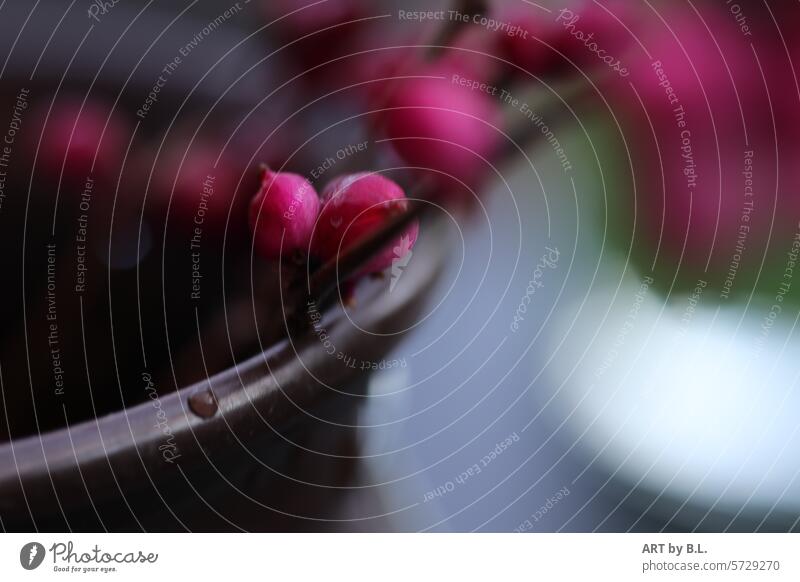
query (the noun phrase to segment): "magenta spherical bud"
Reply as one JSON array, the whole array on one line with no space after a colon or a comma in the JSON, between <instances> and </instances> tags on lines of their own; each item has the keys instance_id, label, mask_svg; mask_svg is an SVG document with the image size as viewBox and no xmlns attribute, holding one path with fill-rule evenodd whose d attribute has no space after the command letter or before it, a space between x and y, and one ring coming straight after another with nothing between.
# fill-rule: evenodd
<instances>
[{"instance_id":1,"label":"magenta spherical bud","mask_svg":"<svg viewBox=\"0 0 800 582\"><path fill-rule=\"evenodd\" d=\"M365 7L360 0L328 0L321 2L314 0L271 0L263 3L264 14L270 19L276 19L276 25L284 35L290 35L295 39L322 31L326 33L328 28L332 28L363 16Z\"/></svg>"},{"instance_id":2,"label":"magenta spherical bud","mask_svg":"<svg viewBox=\"0 0 800 582\"><path fill-rule=\"evenodd\" d=\"M151 186L152 206L156 212L166 214L168 207L170 229L189 230L201 229L204 235L221 237L229 226L231 235L237 235L237 226L243 218L245 196L238 195L239 174L231 157L220 152L219 147L206 138L195 140L190 146L181 135L166 143L164 156L157 161Z\"/></svg>"},{"instance_id":3,"label":"magenta spherical bud","mask_svg":"<svg viewBox=\"0 0 800 582\"><path fill-rule=\"evenodd\" d=\"M110 106L101 101L88 100L84 103L79 99L69 98L55 102L52 106L41 104L34 113L31 131L27 132L26 146L32 154L38 144L37 169L51 182L61 181L62 187L82 190L88 177L108 182L116 180L121 168L130 135L132 131L126 119L112 110Z\"/></svg>"},{"instance_id":4,"label":"magenta spherical bud","mask_svg":"<svg viewBox=\"0 0 800 582\"><path fill-rule=\"evenodd\" d=\"M638 10L619 0L607 0L602 7L589 0L570 0L566 5L550 12L529 6L517 9L502 18L511 24L516 33L501 35L498 42L499 54L510 63L535 75L578 74L576 68L587 74L611 70L617 73L624 72L628 47L635 41L630 29L638 19ZM513 70L517 73L521 73L518 68Z\"/></svg>"},{"instance_id":5,"label":"magenta spherical bud","mask_svg":"<svg viewBox=\"0 0 800 582\"><path fill-rule=\"evenodd\" d=\"M312 241L313 253L324 261L331 260L370 233L382 227L393 217L408 210L408 201L401 187L391 180L378 174L363 172L339 177L328 184L322 192L322 207ZM418 234L418 225L415 221L394 241L372 258L358 274L364 274L380 272L389 267L397 260L404 258L414 245Z\"/></svg>"},{"instance_id":6,"label":"magenta spherical bud","mask_svg":"<svg viewBox=\"0 0 800 582\"><path fill-rule=\"evenodd\" d=\"M319 211L320 201L317 193L312 185L302 176L286 172L278 173L265 169L260 189L250 203L249 214L249 223L253 232L255 249L264 257L273 260L288 257L297 252L308 253L310 240Z\"/></svg>"},{"instance_id":7,"label":"magenta spherical bud","mask_svg":"<svg viewBox=\"0 0 800 582\"><path fill-rule=\"evenodd\" d=\"M537 76L551 72L559 66L565 66L563 59L558 53L564 49L565 37L564 30L555 20L552 15L541 10L529 7L520 9L506 17L511 26L518 27L522 34L503 34L498 37L498 55L513 65ZM516 73L522 73L517 68Z\"/></svg>"},{"instance_id":8,"label":"magenta spherical bud","mask_svg":"<svg viewBox=\"0 0 800 582\"><path fill-rule=\"evenodd\" d=\"M634 54L628 59L629 76L609 84L608 101L614 105L630 148L632 165L635 172L636 202L644 236L659 255L699 272L713 269L724 274L734 255L743 262L758 261L771 236L781 236L783 212L777 212L773 223L771 204L777 191L779 209L785 204L776 170L778 162L769 103L759 67L748 44L725 14L710 9L701 19L688 8L663 14L665 23L657 22L644 32L651 55ZM743 231L746 235L746 248L737 250ZM751 180L749 196L746 180Z\"/></svg>"},{"instance_id":9,"label":"magenta spherical bud","mask_svg":"<svg viewBox=\"0 0 800 582\"><path fill-rule=\"evenodd\" d=\"M328 0L321 2L314 0L269 0L262 3L265 18L271 23L270 30L284 47L282 53L289 57L303 75L302 80L310 81L308 89L315 89L321 83L327 84L334 80L343 67L351 67L350 63L335 60L359 51L358 45L370 27L368 3L357 0Z\"/></svg>"},{"instance_id":10,"label":"magenta spherical bud","mask_svg":"<svg viewBox=\"0 0 800 582\"><path fill-rule=\"evenodd\" d=\"M436 66L464 77L491 85L497 80L501 63L495 57L494 36L486 34L485 30L478 28L467 28L446 48L441 49L441 53L436 62Z\"/></svg>"},{"instance_id":11,"label":"magenta spherical bud","mask_svg":"<svg viewBox=\"0 0 800 582\"><path fill-rule=\"evenodd\" d=\"M451 74L445 79L418 78L400 82L391 96L386 99L379 123L399 155L409 166L425 169L470 184L477 182L490 171L489 163L498 151L501 143L499 101L485 93L463 87L452 81Z\"/></svg>"}]
</instances>

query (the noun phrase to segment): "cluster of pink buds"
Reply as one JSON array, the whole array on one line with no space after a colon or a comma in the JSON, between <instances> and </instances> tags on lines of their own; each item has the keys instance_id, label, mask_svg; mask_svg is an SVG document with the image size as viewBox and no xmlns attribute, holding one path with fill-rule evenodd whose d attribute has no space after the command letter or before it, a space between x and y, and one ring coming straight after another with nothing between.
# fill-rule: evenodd
<instances>
[{"instance_id":1,"label":"cluster of pink buds","mask_svg":"<svg viewBox=\"0 0 800 582\"><path fill-rule=\"evenodd\" d=\"M311 183L300 175L286 172L275 172L264 168L261 186L250 204L249 221L256 249L264 258L277 261L302 254L313 257L323 262L338 260L341 255L365 237L380 229L390 219L407 210L409 202L400 186L393 181L377 173L365 172L336 177L323 189L321 199ZM356 274L363 275L381 272L390 266L393 260L404 258L397 255L396 248L402 248L402 256L410 251L417 237L418 225L414 221L397 239L375 254Z\"/></svg>"}]
</instances>

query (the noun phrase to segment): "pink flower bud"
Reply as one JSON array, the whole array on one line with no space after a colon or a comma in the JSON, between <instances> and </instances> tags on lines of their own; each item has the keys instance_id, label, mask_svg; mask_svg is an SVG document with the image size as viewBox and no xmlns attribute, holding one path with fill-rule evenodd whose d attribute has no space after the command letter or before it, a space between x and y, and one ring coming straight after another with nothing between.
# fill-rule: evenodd
<instances>
[{"instance_id":1,"label":"pink flower bud","mask_svg":"<svg viewBox=\"0 0 800 582\"><path fill-rule=\"evenodd\" d=\"M314 90L319 82L327 84L341 71L341 61L325 66L321 66L329 61L359 51L357 47L362 37L369 30L370 20L363 20L368 14L365 3L358 0L328 0L321 2L314 0L262 0L263 11L267 20L275 23L272 29L284 47L284 52L301 72L307 72L307 80L312 81L309 88Z\"/></svg>"},{"instance_id":2,"label":"pink flower bud","mask_svg":"<svg viewBox=\"0 0 800 582\"><path fill-rule=\"evenodd\" d=\"M166 213L169 206L169 228L201 228L204 235L219 237L225 230L229 212L231 213L231 233L235 235L239 220L243 220L245 196L237 196L237 186L240 176L233 161L226 155L221 155L218 147L203 139L197 139L190 146L181 138L177 138L166 145L166 153L156 163L152 185L153 208L160 213Z\"/></svg>"},{"instance_id":3,"label":"pink flower bud","mask_svg":"<svg viewBox=\"0 0 800 582\"><path fill-rule=\"evenodd\" d=\"M339 177L328 184L322 192L323 206L312 241L312 248L316 256L325 261L332 259L371 232L379 228L395 215L406 211L408 202L402 189L395 182L378 174L363 172ZM380 272L392 265L394 260L403 258L414 245L418 232L418 225L415 221L401 236L372 258L359 274Z\"/></svg>"},{"instance_id":4,"label":"pink flower bud","mask_svg":"<svg viewBox=\"0 0 800 582\"><path fill-rule=\"evenodd\" d=\"M552 15L542 10L527 6L506 17L511 26L519 27L521 33L512 35L504 34L498 36L498 55L511 63L535 75L550 73L566 64L561 56L555 51L563 51L566 38L563 28L557 23ZM514 70L515 74L520 75L520 71Z\"/></svg>"},{"instance_id":5,"label":"pink flower bud","mask_svg":"<svg viewBox=\"0 0 800 582\"><path fill-rule=\"evenodd\" d=\"M563 7L549 13L531 6L513 12L505 18L519 29L516 34L503 34L498 43L499 53L511 63L535 75L551 75L562 72L574 75L576 66L587 74L597 71L603 73L610 69L617 73L625 69L627 48L634 42L632 33L625 27L632 27L638 13L627 3L615 0L607 1L603 7L588 0L573 0Z\"/></svg>"},{"instance_id":6,"label":"pink flower bud","mask_svg":"<svg viewBox=\"0 0 800 582\"><path fill-rule=\"evenodd\" d=\"M496 53L493 43L494 38L483 29L471 27L463 31L459 35L449 47L441 49L441 53L436 63L438 67L448 69L465 77L492 85L493 81L498 77L501 62L496 59Z\"/></svg>"},{"instance_id":7,"label":"pink flower bud","mask_svg":"<svg viewBox=\"0 0 800 582\"><path fill-rule=\"evenodd\" d=\"M263 174L261 187L250 203L249 214L249 223L254 236L254 244L258 252L264 257L274 260L285 257L296 251L308 253L309 243L319 211L320 203L317 193L311 184L301 176L288 172L277 173L267 169Z\"/></svg>"},{"instance_id":8,"label":"pink flower bud","mask_svg":"<svg viewBox=\"0 0 800 582\"><path fill-rule=\"evenodd\" d=\"M607 97L614 105L629 143L636 180L637 205L644 235L661 256L697 271L709 268L725 273L735 255L744 264L758 262L770 236L780 238L789 206L780 187L784 165L778 166L769 103L761 73L748 40L742 37L734 21L721 11L709 10L699 18L691 9L669 11L662 16L669 27L659 21L643 32L651 56L641 54L629 60L630 76L611 85ZM785 211L777 211L773 225L774 204Z\"/></svg>"},{"instance_id":9,"label":"pink flower bud","mask_svg":"<svg viewBox=\"0 0 800 582\"><path fill-rule=\"evenodd\" d=\"M321 2L314 0L269 0L263 3L264 14L270 19L279 19L275 24L284 36L290 37L295 40L304 36L319 32L325 33L325 30L364 16L364 6L360 0L328 0Z\"/></svg>"},{"instance_id":10,"label":"pink flower bud","mask_svg":"<svg viewBox=\"0 0 800 582\"><path fill-rule=\"evenodd\" d=\"M79 99L71 98L55 102L50 110L50 103L40 105L33 114L33 125L26 134L25 146L29 156L33 157L38 143L37 170L50 182L56 183L60 179L63 188L82 190L88 176L107 182L115 180L119 174L127 145L132 131L124 117L112 111L108 105L99 101L87 100L85 104Z\"/></svg>"},{"instance_id":11,"label":"pink flower bud","mask_svg":"<svg viewBox=\"0 0 800 582\"><path fill-rule=\"evenodd\" d=\"M497 129L502 123L497 99L484 92L471 89L454 82L453 73L445 72L442 78L417 78L399 81L383 104L378 123L391 141L393 147L406 164L417 168L431 170L452 187L454 178L470 185L480 181L490 170L488 163L498 151L502 135Z\"/></svg>"}]
</instances>

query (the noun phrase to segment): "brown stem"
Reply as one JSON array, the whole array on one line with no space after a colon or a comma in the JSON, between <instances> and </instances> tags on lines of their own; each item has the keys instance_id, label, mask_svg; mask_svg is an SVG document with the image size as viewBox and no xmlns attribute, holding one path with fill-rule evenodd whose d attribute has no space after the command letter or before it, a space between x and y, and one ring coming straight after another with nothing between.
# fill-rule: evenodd
<instances>
[{"instance_id":1,"label":"brown stem","mask_svg":"<svg viewBox=\"0 0 800 582\"><path fill-rule=\"evenodd\" d=\"M434 59L438 57L444 48L450 46L460 35L465 30L471 25L475 16L484 16L489 10L487 0L455 0L452 11L460 14L463 18L452 19L446 20L444 24L440 27L436 36L427 52L427 58Z\"/></svg>"},{"instance_id":2,"label":"brown stem","mask_svg":"<svg viewBox=\"0 0 800 582\"><path fill-rule=\"evenodd\" d=\"M249 292L232 298L226 310L203 327L200 339L205 342L206 368L210 375L231 363L259 337L265 345L285 333L284 325L288 326L289 333L306 330L309 324L305 307L309 298L319 305L342 283L353 277L363 265L433 206L425 202L433 197L430 182L422 178L408 193L410 198L406 211L391 218L379 229L368 234L314 271L307 278L305 267L294 265L282 265L283 306L267 300L268 292L255 290L260 299L255 300ZM518 157L520 148L525 150L529 141L540 138L533 124L520 114L518 120L508 132L512 138L507 148L497 158L502 163ZM200 357L197 344L193 342L178 361L180 370L196 369ZM270 312L275 313L279 308L284 310L282 316L274 319L270 328L257 332L256 325L269 321ZM254 273L253 276L262 281L276 277L276 271L267 269L267 273ZM211 345L218 338L222 345Z\"/></svg>"},{"instance_id":3,"label":"brown stem","mask_svg":"<svg viewBox=\"0 0 800 582\"><path fill-rule=\"evenodd\" d=\"M421 179L410 192L407 210L393 217L379 230L372 232L306 277L305 268L297 266L283 266L282 271L283 303L284 317L280 317L280 330L275 330L275 324L260 334L264 344L269 339L276 339L275 334L285 333L284 316L290 332L307 329L308 322L305 306L310 298L319 305L342 283L353 277L359 268L405 230L413 221L422 217L432 206L424 201L431 198L430 183ZM255 307L250 293L233 298L227 307L227 318L222 314L203 328L200 339L210 342L215 338L228 338L229 346L206 346L206 350L218 352L214 362L223 367L256 340L256 323L268 320L270 311L275 309L277 305L260 302ZM533 123L518 111L515 119L506 130L511 139L497 157L497 163L503 164L518 157L520 149L525 151L533 141L542 138ZM554 127L563 119L566 109L561 99L552 99L547 96L542 103L542 117L548 118L548 125ZM566 103L586 94L587 83L567 82L556 89ZM441 32L439 45L452 40L461 28L444 27L451 30ZM197 352L193 351L183 359L187 362L197 362ZM484 3L465 0L459 9L467 11L464 5L478 6ZM208 374L218 371L217 367L207 361ZM518 90L521 94L525 90L519 86Z\"/></svg>"}]
</instances>

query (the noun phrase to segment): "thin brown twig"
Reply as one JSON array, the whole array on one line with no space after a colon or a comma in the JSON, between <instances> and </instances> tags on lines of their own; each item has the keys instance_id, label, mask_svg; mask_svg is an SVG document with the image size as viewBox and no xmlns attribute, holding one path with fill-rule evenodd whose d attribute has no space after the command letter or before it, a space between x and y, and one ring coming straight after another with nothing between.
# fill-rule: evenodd
<instances>
[{"instance_id":1,"label":"thin brown twig","mask_svg":"<svg viewBox=\"0 0 800 582\"><path fill-rule=\"evenodd\" d=\"M305 313L305 304L310 299L319 305L342 283L352 278L360 268L398 236L415 220L419 219L434 206L425 201L433 199L430 182L422 178L410 191L407 209L403 213L393 216L379 229L368 234L311 273L307 278L300 275L306 270L297 266L284 270L285 314L290 333L294 328L303 329L308 323ZM539 135L528 119L521 115L506 131L510 138L508 145L497 157L497 162L501 164L517 157L521 148L524 152ZM451 43L466 26L465 21L452 21L455 26L447 25L441 29L437 41L431 44L444 46ZM556 125L563 117L565 106L560 100L548 100L546 109L542 113L543 117L554 116L549 125ZM463 0L455 6L463 13L486 13L486 3L482 0ZM235 300L229 309L240 317L253 316L251 299L248 295L240 306ZM586 86L577 87L572 84L560 88L567 102L585 93ZM247 338L238 336L230 341L239 347L246 342ZM216 321L217 332L222 332L221 326L227 325L228 321ZM435 54L429 53L428 57L433 58Z\"/></svg>"},{"instance_id":2,"label":"thin brown twig","mask_svg":"<svg viewBox=\"0 0 800 582\"><path fill-rule=\"evenodd\" d=\"M445 47L450 46L467 28L471 26L476 16L482 16L488 13L489 9L487 0L456 0L451 11L460 15L459 18L446 20L439 30L427 53L427 58L432 59L438 57Z\"/></svg>"}]
</instances>

